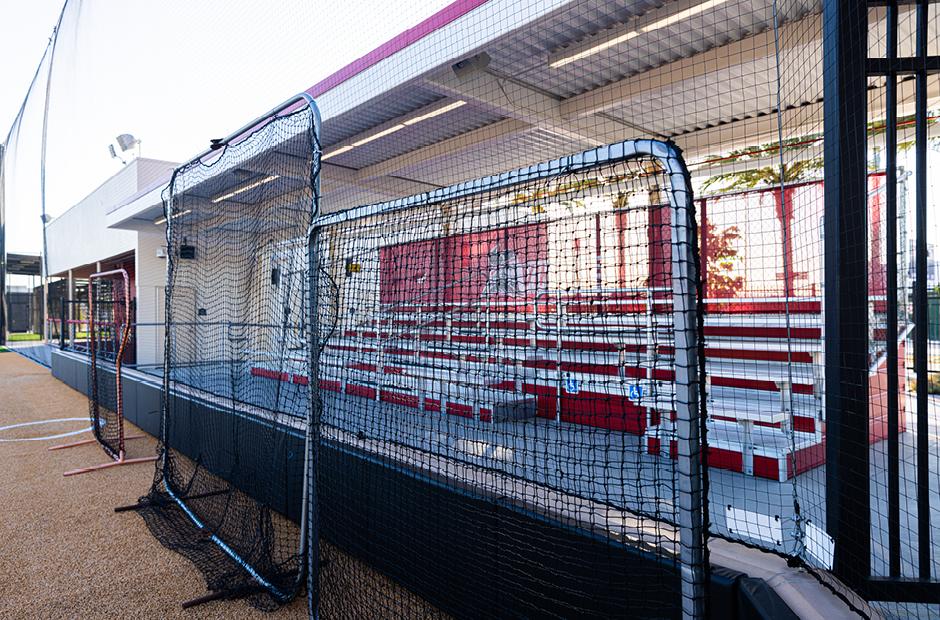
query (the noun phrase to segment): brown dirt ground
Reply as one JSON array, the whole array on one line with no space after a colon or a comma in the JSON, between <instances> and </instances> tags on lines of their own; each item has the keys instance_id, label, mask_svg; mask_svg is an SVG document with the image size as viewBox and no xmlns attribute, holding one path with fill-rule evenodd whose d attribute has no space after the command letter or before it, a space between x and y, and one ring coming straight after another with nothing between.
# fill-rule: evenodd
<instances>
[{"instance_id":1,"label":"brown dirt ground","mask_svg":"<svg viewBox=\"0 0 940 620\"><path fill-rule=\"evenodd\" d=\"M64 478L62 471L105 461L106 455L94 444L49 453L47 446L91 436L86 434L53 441L0 442L0 618L248 618L306 618L306 606L302 597L273 613L258 612L242 601L220 601L183 611L180 602L205 594L205 583L200 573L183 557L162 547L138 516L132 513L114 514L113 507L133 503L148 490L155 470L149 462ZM0 353L0 426L30 421L87 416L87 398L52 377L49 370L11 352ZM62 433L83 427L82 421L19 428L2 433L2 439ZM135 441L134 454L154 454L155 441L149 437Z\"/></svg>"}]
</instances>

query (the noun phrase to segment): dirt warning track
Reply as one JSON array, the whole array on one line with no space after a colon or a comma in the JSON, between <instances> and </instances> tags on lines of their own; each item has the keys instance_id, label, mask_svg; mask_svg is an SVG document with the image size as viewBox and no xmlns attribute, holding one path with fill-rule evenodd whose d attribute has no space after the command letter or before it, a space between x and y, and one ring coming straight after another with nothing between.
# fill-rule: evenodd
<instances>
[{"instance_id":1,"label":"dirt warning track","mask_svg":"<svg viewBox=\"0 0 940 620\"><path fill-rule=\"evenodd\" d=\"M184 612L180 602L206 594L204 578L186 559L162 547L135 513L113 513L114 507L133 503L149 489L155 471L150 463L114 468L67 478L62 476L63 471L107 461L106 453L96 444L49 452L47 447L88 437L88 399L51 376L50 370L12 352L0 353L0 585L0 618L106 618L121 617L240 618L245 617L306 618L306 606L302 598L270 615L255 610L242 601L213 602ZM135 440L134 452L153 454L157 448L154 438ZM128 431L139 432L128 423Z\"/></svg>"}]
</instances>

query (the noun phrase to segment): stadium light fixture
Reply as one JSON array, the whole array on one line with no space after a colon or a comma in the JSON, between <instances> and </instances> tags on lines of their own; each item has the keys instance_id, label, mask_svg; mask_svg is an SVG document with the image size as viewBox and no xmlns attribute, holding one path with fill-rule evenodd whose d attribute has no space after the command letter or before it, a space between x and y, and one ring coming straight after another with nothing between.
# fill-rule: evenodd
<instances>
[{"instance_id":1,"label":"stadium light fixture","mask_svg":"<svg viewBox=\"0 0 940 620\"><path fill-rule=\"evenodd\" d=\"M218 203L243 193L271 182L279 178L279 175L270 175L259 180L248 184L242 187L225 194L217 197L210 201L214 204Z\"/></svg>"},{"instance_id":2,"label":"stadium light fixture","mask_svg":"<svg viewBox=\"0 0 940 620\"><path fill-rule=\"evenodd\" d=\"M131 134L125 134L120 135L116 137L116 141L122 152L125 152L139 145L140 144L140 140L136 138Z\"/></svg>"},{"instance_id":3,"label":"stadium light fixture","mask_svg":"<svg viewBox=\"0 0 940 620\"><path fill-rule=\"evenodd\" d=\"M687 7L666 17L657 19L652 16L646 16L630 26L623 26L604 35L600 36L595 35L597 41L586 40L580 45L576 44L551 56L548 64L552 68L558 68L601 52L612 47L622 44L642 34L646 34L672 25L726 3L729 0L707 0L694 4L686 2Z\"/></svg>"},{"instance_id":4,"label":"stadium light fixture","mask_svg":"<svg viewBox=\"0 0 940 620\"><path fill-rule=\"evenodd\" d=\"M191 213L192 209L187 209L177 213L173 214L170 219L175 219L183 216L189 213ZM165 216L162 216L154 220L154 225L160 225L165 224L167 220Z\"/></svg>"}]
</instances>

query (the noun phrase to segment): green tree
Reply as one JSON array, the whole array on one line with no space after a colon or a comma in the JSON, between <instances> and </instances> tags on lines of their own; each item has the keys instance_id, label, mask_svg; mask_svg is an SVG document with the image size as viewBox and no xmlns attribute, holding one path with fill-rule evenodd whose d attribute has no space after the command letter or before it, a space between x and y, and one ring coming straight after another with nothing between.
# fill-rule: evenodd
<instances>
[{"instance_id":1,"label":"green tree","mask_svg":"<svg viewBox=\"0 0 940 620\"><path fill-rule=\"evenodd\" d=\"M725 227L719 232L714 224L708 223L706 227L707 245L708 254L706 268L707 295L724 298L733 297L742 290L744 283L744 277L732 275L741 258L737 249L737 242L742 238L737 226Z\"/></svg>"}]
</instances>

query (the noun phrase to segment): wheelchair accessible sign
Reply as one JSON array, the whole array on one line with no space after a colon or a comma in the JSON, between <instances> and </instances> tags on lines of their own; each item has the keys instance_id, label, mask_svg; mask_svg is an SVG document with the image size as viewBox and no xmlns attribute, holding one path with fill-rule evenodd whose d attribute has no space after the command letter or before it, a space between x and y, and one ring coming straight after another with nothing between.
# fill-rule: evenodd
<instances>
[{"instance_id":1,"label":"wheelchair accessible sign","mask_svg":"<svg viewBox=\"0 0 940 620\"><path fill-rule=\"evenodd\" d=\"M580 393L580 380L567 373L564 378L564 392L572 395ZM631 384L627 386L627 395L630 400L637 402L643 398L644 392L643 386L639 384Z\"/></svg>"},{"instance_id":2,"label":"wheelchair accessible sign","mask_svg":"<svg viewBox=\"0 0 940 620\"><path fill-rule=\"evenodd\" d=\"M630 400L634 401L638 401L642 399L644 394L644 390L642 385L636 384L632 384L627 386L627 395Z\"/></svg>"},{"instance_id":3,"label":"wheelchair accessible sign","mask_svg":"<svg viewBox=\"0 0 940 620\"><path fill-rule=\"evenodd\" d=\"M566 393L571 394L578 394L580 390L580 381L576 378L570 376L570 374L566 374L564 378L564 388Z\"/></svg>"}]
</instances>

